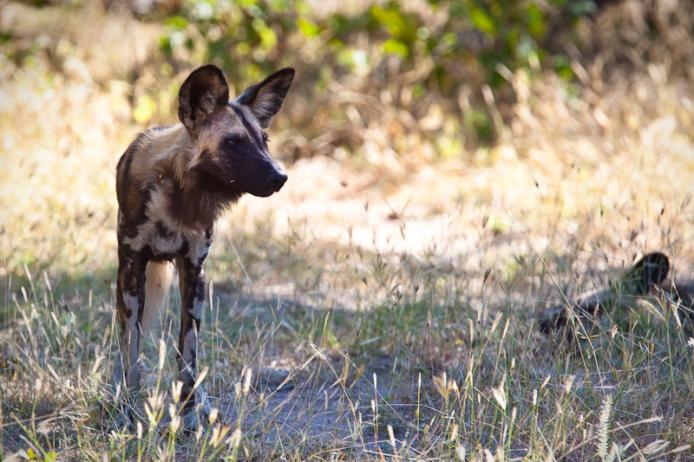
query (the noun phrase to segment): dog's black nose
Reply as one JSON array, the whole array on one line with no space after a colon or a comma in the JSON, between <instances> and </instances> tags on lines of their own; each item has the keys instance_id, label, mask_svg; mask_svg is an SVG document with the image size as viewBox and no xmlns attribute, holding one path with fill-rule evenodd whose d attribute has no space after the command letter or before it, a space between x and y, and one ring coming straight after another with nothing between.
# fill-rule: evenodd
<instances>
[{"instance_id":1,"label":"dog's black nose","mask_svg":"<svg viewBox=\"0 0 694 462\"><path fill-rule=\"evenodd\" d=\"M288 178L288 176L284 173L282 173L278 172L278 173L274 175L271 181L273 187L275 192L278 192L283 186L286 182Z\"/></svg>"}]
</instances>

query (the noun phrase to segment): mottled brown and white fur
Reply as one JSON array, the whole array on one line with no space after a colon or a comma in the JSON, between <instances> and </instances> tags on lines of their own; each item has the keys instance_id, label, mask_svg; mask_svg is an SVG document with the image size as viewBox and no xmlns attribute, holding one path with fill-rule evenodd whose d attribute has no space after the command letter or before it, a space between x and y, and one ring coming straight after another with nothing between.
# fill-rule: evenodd
<instances>
[{"instance_id":1,"label":"mottled brown and white fur","mask_svg":"<svg viewBox=\"0 0 694 462\"><path fill-rule=\"evenodd\" d=\"M179 124L150 129L138 135L122 156L117 166L118 238L117 315L120 327L120 352L114 368L114 383L120 399L136 398L140 385L139 350L144 328L156 323L159 313L166 308L174 264L178 272L181 297L180 330L176 353L182 392L184 425L189 429L196 428L200 400L194 386L197 376L197 341L204 301L205 283L203 265L212 243L214 222L219 213L245 193L266 197L280 190L288 177L269 155L265 130L281 106L293 79L294 71L290 68L281 70L243 92L236 100L230 101L226 80L220 69L208 64L193 71L184 82L179 93ZM127 406L123 406L124 413L132 424Z\"/></svg>"}]
</instances>

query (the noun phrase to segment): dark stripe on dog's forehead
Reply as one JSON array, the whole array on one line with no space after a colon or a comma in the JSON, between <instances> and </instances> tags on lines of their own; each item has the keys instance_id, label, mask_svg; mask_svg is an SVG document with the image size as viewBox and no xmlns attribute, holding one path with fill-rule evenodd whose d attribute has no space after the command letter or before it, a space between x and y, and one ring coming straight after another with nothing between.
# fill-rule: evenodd
<instances>
[{"instance_id":1,"label":"dark stripe on dog's forehead","mask_svg":"<svg viewBox=\"0 0 694 462\"><path fill-rule=\"evenodd\" d=\"M234 111L246 130L253 139L258 146L263 146L262 134L259 127L248 118L243 108L242 108L233 102L229 102L229 105Z\"/></svg>"}]
</instances>

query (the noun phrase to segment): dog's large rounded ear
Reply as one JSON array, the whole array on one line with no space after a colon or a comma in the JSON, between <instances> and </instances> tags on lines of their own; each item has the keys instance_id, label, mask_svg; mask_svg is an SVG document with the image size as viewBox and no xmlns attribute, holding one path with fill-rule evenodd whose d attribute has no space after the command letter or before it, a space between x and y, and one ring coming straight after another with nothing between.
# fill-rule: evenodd
<instances>
[{"instance_id":1,"label":"dog's large rounded ear","mask_svg":"<svg viewBox=\"0 0 694 462\"><path fill-rule=\"evenodd\" d=\"M272 117L279 111L291 85L296 71L292 68L284 68L270 75L263 81L248 88L237 98L237 102L249 107L263 128L267 128L270 124Z\"/></svg>"},{"instance_id":2,"label":"dog's large rounded ear","mask_svg":"<svg viewBox=\"0 0 694 462\"><path fill-rule=\"evenodd\" d=\"M213 65L205 65L193 71L185 80L179 92L179 105L178 114L181 121L192 133L196 132L202 122L216 109L227 104L229 97L229 90L227 82L221 70Z\"/></svg>"}]
</instances>

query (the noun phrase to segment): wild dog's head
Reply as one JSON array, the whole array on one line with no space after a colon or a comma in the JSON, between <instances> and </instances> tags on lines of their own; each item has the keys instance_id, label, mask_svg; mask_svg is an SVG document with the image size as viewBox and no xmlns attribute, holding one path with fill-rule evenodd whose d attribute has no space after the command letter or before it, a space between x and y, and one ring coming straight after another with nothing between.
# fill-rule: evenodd
<instances>
[{"instance_id":1,"label":"wild dog's head","mask_svg":"<svg viewBox=\"0 0 694 462\"><path fill-rule=\"evenodd\" d=\"M196 151L189 167L203 175L206 181L214 182L215 186L266 197L280 190L288 177L270 155L265 130L270 124L272 118L279 110L292 82L295 73L293 68L285 68L274 73L261 82L250 87L234 100L229 101L229 89L222 71L214 65L207 65L194 70L184 82L179 93L179 118L187 129L194 143Z\"/></svg>"}]
</instances>

